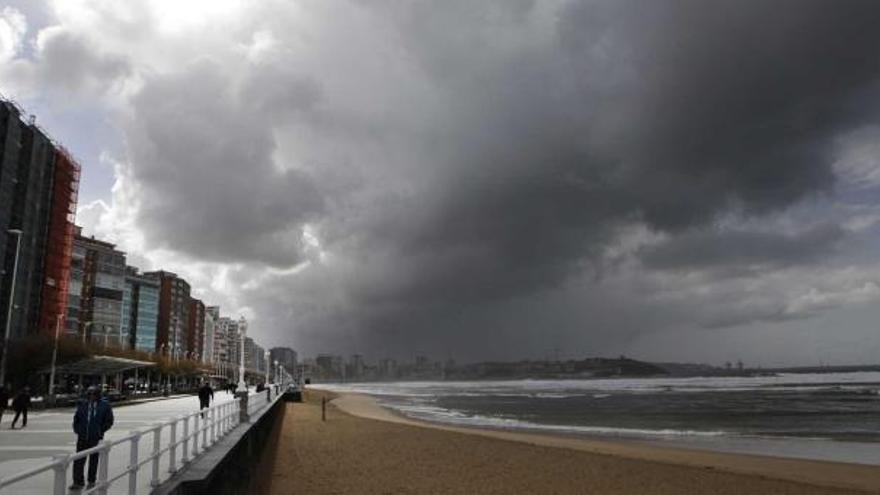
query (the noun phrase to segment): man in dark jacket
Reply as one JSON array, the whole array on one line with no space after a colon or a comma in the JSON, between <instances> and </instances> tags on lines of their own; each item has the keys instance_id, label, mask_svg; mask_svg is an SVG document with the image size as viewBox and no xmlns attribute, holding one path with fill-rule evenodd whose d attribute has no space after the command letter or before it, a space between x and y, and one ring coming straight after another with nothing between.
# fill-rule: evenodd
<instances>
[{"instance_id":1,"label":"man in dark jacket","mask_svg":"<svg viewBox=\"0 0 880 495\"><path fill-rule=\"evenodd\" d=\"M98 387L89 387L86 399L80 401L74 416L73 429L77 436L76 450L79 452L96 446L103 438L105 433L112 427L114 420L112 408L107 400L101 397ZM69 488L73 490L81 490L84 485L84 472L85 458L81 458L74 461L73 466L73 485ZM99 453L89 454L88 479L88 488L93 487L96 481L99 458Z\"/></svg>"},{"instance_id":2,"label":"man in dark jacket","mask_svg":"<svg viewBox=\"0 0 880 495\"><path fill-rule=\"evenodd\" d=\"M12 403L12 407L15 412L15 415L10 429L14 429L17 422L20 416L22 417L22 427L27 427L28 411L31 406L31 396L29 387L25 386L15 397Z\"/></svg>"},{"instance_id":3,"label":"man in dark jacket","mask_svg":"<svg viewBox=\"0 0 880 495\"><path fill-rule=\"evenodd\" d=\"M198 394L200 405L200 410L210 407L210 403L214 396L212 387L205 381L199 389ZM204 413L202 413L202 418L205 418Z\"/></svg>"},{"instance_id":4,"label":"man in dark jacket","mask_svg":"<svg viewBox=\"0 0 880 495\"><path fill-rule=\"evenodd\" d=\"M5 410L8 406L9 398L9 394L6 387L0 384L0 422L2 422L2 417Z\"/></svg>"}]
</instances>

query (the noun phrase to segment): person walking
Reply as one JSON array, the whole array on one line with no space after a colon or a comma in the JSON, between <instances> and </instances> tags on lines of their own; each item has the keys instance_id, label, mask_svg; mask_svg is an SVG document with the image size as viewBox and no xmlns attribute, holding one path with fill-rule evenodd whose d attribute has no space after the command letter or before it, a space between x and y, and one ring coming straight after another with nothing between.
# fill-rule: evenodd
<instances>
[{"instance_id":1,"label":"person walking","mask_svg":"<svg viewBox=\"0 0 880 495\"><path fill-rule=\"evenodd\" d=\"M198 391L198 395L200 404L200 411L209 407L211 402L214 397L213 389L207 381L203 381L201 386ZM200 417L205 418L204 412L202 412Z\"/></svg>"},{"instance_id":2,"label":"person walking","mask_svg":"<svg viewBox=\"0 0 880 495\"><path fill-rule=\"evenodd\" d=\"M9 394L7 388L0 383L0 423L2 423L2 417L5 411L9 404Z\"/></svg>"},{"instance_id":3,"label":"person walking","mask_svg":"<svg viewBox=\"0 0 880 495\"><path fill-rule=\"evenodd\" d=\"M29 387L25 386L15 397L12 403L12 407L15 412L15 415L10 429L15 429L15 426L18 421L19 417L22 417L22 428L27 427L28 411L31 406L31 396Z\"/></svg>"},{"instance_id":4,"label":"person walking","mask_svg":"<svg viewBox=\"0 0 880 495\"><path fill-rule=\"evenodd\" d=\"M86 399L80 401L75 412L73 422L73 431L77 436L76 451L80 452L96 446L103 439L104 435L112 426L114 422L114 418L111 405L107 399L102 397L100 391L96 386L88 387ZM69 488L74 491L82 490L85 482L84 471L86 459L84 457L75 460L73 464L73 483ZM96 480L100 454L94 453L88 456L89 463L88 470L88 488L94 487Z\"/></svg>"}]
</instances>

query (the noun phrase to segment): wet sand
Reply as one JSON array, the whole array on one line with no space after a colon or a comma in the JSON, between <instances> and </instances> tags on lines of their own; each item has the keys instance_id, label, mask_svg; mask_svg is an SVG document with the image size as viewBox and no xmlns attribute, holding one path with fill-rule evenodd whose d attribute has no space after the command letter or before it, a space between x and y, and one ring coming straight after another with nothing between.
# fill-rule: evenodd
<instances>
[{"instance_id":1,"label":"wet sand","mask_svg":"<svg viewBox=\"0 0 880 495\"><path fill-rule=\"evenodd\" d=\"M328 403L326 423L321 421L321 391L309 391L306 404L288 404L277 445L267 470L269 493L276 494L409 494L525 493L664 494L833 494L880 493L880 469L868 466L714 453L544 435L448 427L418 422L394 415L364 396L344 395Z\"/></svg>"}]
</instances>

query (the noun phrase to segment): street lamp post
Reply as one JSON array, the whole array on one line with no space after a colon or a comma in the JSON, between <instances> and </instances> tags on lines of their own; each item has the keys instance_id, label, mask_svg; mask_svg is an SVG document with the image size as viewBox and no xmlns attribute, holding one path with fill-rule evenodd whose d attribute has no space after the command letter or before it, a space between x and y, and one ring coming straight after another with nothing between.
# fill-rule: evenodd
<instances>
[{"instance_id":1,"label":"street lamp post","mask_svg":"<svg viewBox=\"0 0 880 495\"><path fill-rule=\"evenodd\" d=\"M268 350L267 349L264 353L265 371L265 378L264 382L267 386L268 385L270 377L270 354Z\"/></svg>"},{"instance_id":2,"label":"street lamp post","mask_svg":"<svg viewBox=\"0 0 880 495\"><path fill-rule=\"evenodd\" d=\"M92 321L88 321L86 322L82 322L83 326L82 337L82 342L85 346L87 339L88 328L94 324L94 322Z\"/></svg>"},{"instance_id":3,"label":"street lamp post","mask_svg":"<svg viewBox=\"0 0 880 495\"><path fill-rule=\"evenodd\" d=\"M17 236L13 270L7 314L2 353L2 357L0 357L0 385L4 385L6 380L7 356L11 327L11 323L14 306L14 298L17 275L22 232L20 229L8 229L7 232Z\"/></svg>"},{"instance_id":4,"label":"street lamp post","mask_svg":"<svg viewBox=\"0 0 880 495\"><path fill-rule=\"evenodd\" d=\"M239 381L238 386L242 391L247 392L247 385L245 379L245 350L246 328L240 324L239 326L240 338L240 352L239 375Z\"/></svg>"},{"instance_id":5,"label":"street lamp post","mask_svg":"<svg viewBox=\"0 0 880 495\"><path fill-rule=\"evenodd\" d=\"M62 314L57 315L53 350L49 383L48 398L50 403L54 405L55 399L55 386L56 366L59 336L60 332L61 322L63 318Z\"/></svg>"},{"instance_id":6,"label":"street lamp post","mask_svg":"<svg viewBox=\"0 0 880 495\"><path fill-rule=\"evenodd\" d=\"M174 315L173 340L172 350L173 356L175 361L179 362L179 327L179 315Z\"/></svg>"},{"instance_id":7,"label":"street lamp post","mask_svg":"<svg viewBox=\"0 0 880 495\"><path fill-rule=\"evenodd\" d=\"M275 360L273 364L274 364L273 375L274 373L274 378L273 383L278 383L280 382L279 377L279 364L277 360Z\"/></svg>"}]
</instances>

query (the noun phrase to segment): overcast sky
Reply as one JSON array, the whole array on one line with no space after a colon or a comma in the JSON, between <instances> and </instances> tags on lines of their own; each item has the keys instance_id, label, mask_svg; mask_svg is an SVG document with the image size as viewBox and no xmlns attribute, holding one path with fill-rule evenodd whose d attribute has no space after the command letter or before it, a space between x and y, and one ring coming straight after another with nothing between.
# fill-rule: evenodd
<instances>
[{"instance_id":1,"label":"overcast sky","mask_svg":"<svg viewBox=\"0 0 880 495\"><path fill-rule=\"evenodd\" d=\"M308 355L323 352L406 358L419 354L462 360L627 355L650 360L744 361L749 365L877 362L880 355L880 29L880 2L807 0L546 1L510 0L378 1L196 0L7 0L0 8L0 92L19 101L83 162L78 222L89 232L118 244L141 269L165 268L183 274L206 302L251 319L252 334L264 345L289 345Z\"/></svg>"}]
</instances>

